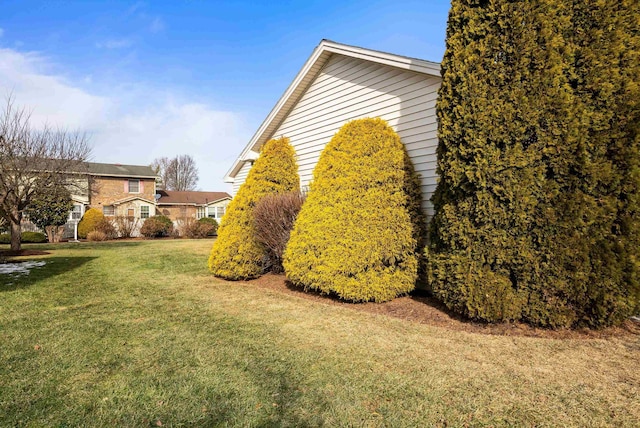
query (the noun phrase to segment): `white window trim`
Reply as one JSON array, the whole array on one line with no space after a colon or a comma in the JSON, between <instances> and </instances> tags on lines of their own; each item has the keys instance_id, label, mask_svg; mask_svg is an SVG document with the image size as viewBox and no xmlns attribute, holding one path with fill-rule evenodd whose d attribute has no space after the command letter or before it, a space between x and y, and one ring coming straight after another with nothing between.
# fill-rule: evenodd
<instances>
[{"instance_id":1,"label":"white window trim","mask_svg":"<svg viewBox=\"0 0 640 428\"><path fill-rule=\"evenodd\" d=\"M73 203L73 207L71 211L69 212L68 221L75 221L75 220L79 221L82 217L84 214L84 205L82 204L77 203ZM79 217L76 219L73 218L73 214L77 212L78 214L79 212ZM75 211L76 207L80 207L79 211Z\"/></svg>"},{"instance_id":2,"label":"white window trim","mask_svg":"<svg viewBox=\"0 0 640 428\"><path fill-rule=\"evenodd\" d=\"M103 208L103 215L106 216L115 216L116 212L116 209L114 205L104 205ZM112 213L111 214L107 214L105 211L106 208L110 208L112 209Z\"/></svg>"},{"instance_id":3,"label":"white window trim","mask_svg":"<svg viewBox=\"0 0 640 428\"><path fill-rule=\"evenodd\" d=\"M196 207L196 219L198 220L202 218L206 217L207 211L207 207Z\"/></svg>"}]
</instances>

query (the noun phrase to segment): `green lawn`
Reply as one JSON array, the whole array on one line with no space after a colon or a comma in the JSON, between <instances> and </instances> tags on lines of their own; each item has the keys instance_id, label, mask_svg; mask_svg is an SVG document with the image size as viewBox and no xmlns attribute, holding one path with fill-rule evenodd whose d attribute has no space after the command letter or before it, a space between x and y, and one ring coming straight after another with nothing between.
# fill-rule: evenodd
<instances>
[{"instance_id":1,"label":"green lawn","mask_svg":"<svg viewBox=\"0 0 640 428\"><path fill-rule=\"evenodd\" d=\"M0 275L0 427L9 426L359 426L640 426L640 337L564 340L475 334L404 321L256 287L249 282L230 283L210 277L205 264L212 241L166 240L28 247L51 250L51 255L34 258L48 261L45 266L34 268L29 276Z\"/></svg>"}]
</instances>

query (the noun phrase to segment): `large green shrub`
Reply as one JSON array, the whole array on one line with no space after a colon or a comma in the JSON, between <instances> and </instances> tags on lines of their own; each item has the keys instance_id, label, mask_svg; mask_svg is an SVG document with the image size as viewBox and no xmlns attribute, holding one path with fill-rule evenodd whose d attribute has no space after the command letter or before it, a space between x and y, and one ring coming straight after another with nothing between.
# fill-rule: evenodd
<instances>
[{"instance_id":1,"label":"large green shrub","mask_svg":"<svg viewBox=\"0 0 640 428\"><path fill-rule=\"evenodd\" d=\"M432 222L429 258L431 290L449 307L469 317L488 321L521 320L537 325L554 327L584 325L598 327L618 322L631 314L638 301L638 280L637 276L639 155L638 124L639 74L637 17L639 3L630 1L576 2L547 0L476 2L453 0L449 17L446 50L442 65L443 80L437 105L439 124L438 171L441 177L433 200L436 213Z\"/></svg>"},{"instance_id":2,"label":"large green shrub","mask_svg":"<svg viewBox=\"0 0 640 428\"><path fill-rule=\"evenodd\" d=\"M268 194L288 192L299 189L299 179L295 157L295 152L287 138L279 138L267 142L263 147L259 157L249 172L246 180L228 206L218 230L218 237L213 246L208 263L210 269L214 275L227 279L234 280L254 278L260 275L263 269L263 260L266 255L266 249L256 240L253 213L254 207L262 197Z\"/></svg>"},{"instance_id":3,"label":"large green shrub","mask_svg":"<svg viewBox=\"0 0 640 428\"><path fill-rule=\"evenodd\" d=\"M360 119L345 124L332 139L322 153L314 172L314 178L307 198L298 216L284 255L283 263L287 276L294 284L326 293L334 293L345 300L356 301L386 301L413 290L417 278L418 262L417 251L423 227L417 178L399 136L382 119Z\"/></svg>"},{"instance_id":4,"label":"large green shrub","mask_svg":"<svg viewBox=\"0 0 640 428\"><path fill-rule=\"evenodd\" d=\"M44 243L48 241L46 235L40 232L21 232L21 243ZM10 234L0 234L0 244L10 244Z\"/></svg>"},{"instance_id":5,"label":"large green shrub","mask_svg":"<svg viewBox=\"0 0 640 428\"><path fill-rule=\"evenodd\" d=\"M105 218L102 212L95 208L91 208L85 212L82 218L78 224L77 229L78 237L84 239L86 238L88 233L92 231L96 230L97 225L102 222Z\"/></svg>"}]
</instances>

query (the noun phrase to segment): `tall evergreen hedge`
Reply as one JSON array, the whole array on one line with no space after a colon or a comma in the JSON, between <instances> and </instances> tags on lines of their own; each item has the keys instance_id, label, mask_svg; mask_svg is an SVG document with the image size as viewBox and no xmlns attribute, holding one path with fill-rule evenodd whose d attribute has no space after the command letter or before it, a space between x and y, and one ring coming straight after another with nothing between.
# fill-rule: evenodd
<instances>
[{"instance_id":1,"label":"tall evergreen hedge","mask_svg":"<svg viewBox=\"0 0 640 428\"><path fill-rule=\"evenodd\" d=\"M291 192L300 188L299 178L295 158L295 152L288 139L284 137L268 141L263 147L259 157L250 170L245 182L228 206L225 215L222 219L218 231L218 236L214 244L209 258L208 265L213 274L226 279L235 280L255 278L261 274L266 250L256 239L253 215L253 210L258 201L267 194Z\"/></svg>"},{"instance_id":2,"label":"tall evergreen hedge","mask_svg":"<svg viewBox=\"0 0 640 428\"><path fill-rule=\"evenodd\" d=\"M430 227L429 277L432 290L448 307L469 317L488 321L523 320L532 324L553 327L584 325L599 327L618 322L632 313L638 305L637 251L639 226L637 208L639 183L638 150L638 2L626 1L576 2L543 0L482 2L453 0L449 17L446 50L442 65L443 82L437 105L439 124L438 171L441 177L433 200L436 213Z\"/></svg>"},{"instance_id":3,"label":"tall evergreen hedge","mask_svg":"<svg viewBox=\"0 0 640 428\"><path fill-rule=\"evenodd\" d=\"M351 121L343 126L324 149L314 171L314 177L308 196L297 218L284 255L283 265L288 278L296 285L328 293L334 293L343 299L351 301L386 301L412 290L416 283L418 265L417 248L422 239L424 220L421 213L419 182L399 136L382 119L363 119Z\"/></svg>"}]
</instances>

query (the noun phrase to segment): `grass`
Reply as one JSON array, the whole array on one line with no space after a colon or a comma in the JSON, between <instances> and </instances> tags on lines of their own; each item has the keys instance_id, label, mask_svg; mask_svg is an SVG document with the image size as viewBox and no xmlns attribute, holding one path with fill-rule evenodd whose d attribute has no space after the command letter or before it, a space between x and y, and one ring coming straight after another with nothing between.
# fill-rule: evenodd
<instances>
[{"instance_id":1,"label":"grass","mask_svg":"<svg viewBox=\"0 0 640 428\"><path fill-rule=\"evenodd\" d=\"M231 283L212 278L205 265L211 241L171 240L58 245L49 247L51 255L39 257L48 263L23 277L0 275L0 426L367 426L640 426L640 337L630 336L618 338L565 340L482 335L429 326L300 298L243 282Z\"/></svg>"}]
</instances>

